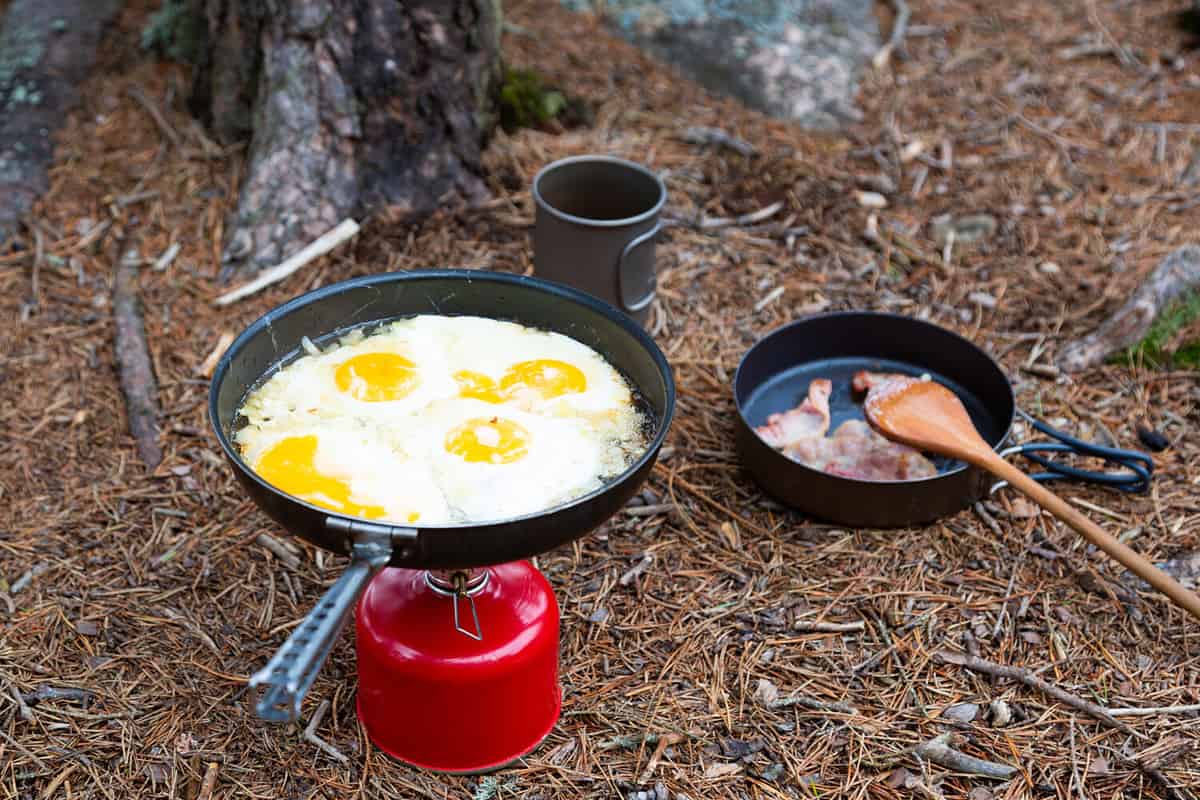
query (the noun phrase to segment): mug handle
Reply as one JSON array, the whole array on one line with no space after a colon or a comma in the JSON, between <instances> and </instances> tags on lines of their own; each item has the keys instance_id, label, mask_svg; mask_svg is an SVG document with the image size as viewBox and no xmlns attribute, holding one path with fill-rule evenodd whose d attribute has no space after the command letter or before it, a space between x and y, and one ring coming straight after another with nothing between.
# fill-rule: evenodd
<instances>
[{"instance_id":1,"label":"mug handle","mask_svg":"<svg viewBox=\"0 0 1200 800\"><path fill-rule=\"evenodd\" d=\"M623 274L626 260L637 247L650 241L662 230L662 221L656 221L655 226L631 240L623 249L618 259L616 274L616 293L620 304L625 311L635 313L643 310L649 306L657 295L653 287L645 297L631 304L626 304L623 289ZM652 270L652 279L654 274Z\"/></svg>"}]
</instances>

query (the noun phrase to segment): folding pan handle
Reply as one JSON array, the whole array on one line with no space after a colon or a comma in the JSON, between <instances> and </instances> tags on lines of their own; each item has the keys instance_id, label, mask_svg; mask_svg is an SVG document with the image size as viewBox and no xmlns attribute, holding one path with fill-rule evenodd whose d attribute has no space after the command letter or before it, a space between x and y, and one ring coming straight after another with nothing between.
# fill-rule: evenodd
<instances>
[{"instance_id":1,"label":"folding pan handle","mask_svg":"<svg viewBox=\"0 0 1200 800\"><path fill-rule=\"evenodd\" d=\"M290 722L299 719L303 700L329 654L348 617L351 608L372 577L389 562L392 551L392 539L401 532L415 537L415 532L367 523L348 523L330 517L328 526L350 534L352 559L348 568L292 633L268 664L250 678L249 685L257 693L256 712L261 719L272 722Z\"/></svg>"},{"instance_id":2,"label":"folding pan handle","mask_svg":"<svg viewBox=\"0 0 1200 800\"><path fill-rule=\"evenodd\" d=\"M1021 454L1048 470L1029 476L1039 481L1067 479L1107 486L1124 492L1139 493L1148 491L1155 464L1149 454L1136 450L1107 447L1087 442L1068 435L1018 409L1022 418L1038 431L1057 440L1057 442L1028 442L1002 450L1001 455ZM1112 471L1094 471L1077 468L1052 459L1042 453L1070 453L1100 459L1119 468Z\"/></svg>"}]
</instances>

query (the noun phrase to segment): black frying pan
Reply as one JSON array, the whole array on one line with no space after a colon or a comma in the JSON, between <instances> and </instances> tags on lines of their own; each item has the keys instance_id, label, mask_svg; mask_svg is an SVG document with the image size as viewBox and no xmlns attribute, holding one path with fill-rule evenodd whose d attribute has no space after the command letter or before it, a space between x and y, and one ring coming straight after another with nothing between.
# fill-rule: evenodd
<instances>
[{"instance_id":1,"label":"black frying pan","mask_svg":"<svg viewBox=\"0 0 1200 800\"><path fill-rule=\"evenodd\" d=\"M239 335L216 367L210 390L209 414L218 439L242 486L259 506L286 530L327 550L352 556L350 567L297 628L269 664L252 678L251 685L267 688L257 707L260 716L275 721L296 719L303 698L329 652L352 604L372 576L382 567L455 569L497 564L533 556L584 535L618 511L637 490L651 470L669 428L676 396L672 374L664 355L643 329L616 309L581 292L546 281L508 274L461 270L432 270L377 275L342 282L305 294L267 313ZM654 422L648 450L621 475L593 493L540 513L487 524L412 527L371 522L316 507L266 484L243 460L230 439L238 421L236 411L250 390L302 353L303 336L318 345L339 338L349 329L419 314L470 315L506 320L567 335L598 351L630 381Z\"/></svg>"},{"instance_id":2,"label":"black frying pan","mask_svg":"<svg viewBox=\"0 0 1200 800\"><path fill-rule=\"evenodd\" d=\"M1128 491L1145 491L1154 465L1148 454L1098 446L1069 437L1017 410L1011 385L997 362L969 341L944 328L910 317L874 312L841 312L814 316L791 323L768 334L745 354L734 378L734 397L738 409L737 446L743 464L760 486L779 501L822 519L857 527L897 527L927 522L957 512L987 494L994 479L978 468L936 456L931 459L938 468L937 476L909 481L867 481L828 474L793 461L763 442L754 429L765 423L768 416L795 407L807 394L809 382L817 378L832 379L831 431L847 418L864 419L861 398L853 396L849 380L857 371L891 372L917 376L925 374L951 389L962 401L983 438L1002 454L1021 453L1048 470L1032 476L1040 480L1063 478L1092 481ZM1002 451L1016 414L1059 442L1022 444ZM1047 458L1045 452L1067 452L1096 457L1124 468L1117 472L1091 472Z\"/></svg>"}]
</instances>

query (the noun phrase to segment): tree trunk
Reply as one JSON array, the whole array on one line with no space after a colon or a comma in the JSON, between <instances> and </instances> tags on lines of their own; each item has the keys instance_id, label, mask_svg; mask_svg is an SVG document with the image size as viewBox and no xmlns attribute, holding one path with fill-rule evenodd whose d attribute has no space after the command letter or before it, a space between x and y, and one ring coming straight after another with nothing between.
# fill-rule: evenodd
<instances>
[{"instance_id":1,"label":"tree trunk","mask_svg":"<svg viewBox=\"0 0 1200 800\"><path fill-rule=\"evenodd\" d=\"M209 28L193 93L193 107L226 143L250 136L249 164L236 211L226 227L223 276L275 264L349 215L384 210L393 217L410 218L425 214L451 199L480 200L487 194L482 180L481 151L493 118L491 100L499 72L500 9L498 0L194 0L201 3Z\"/></svg>"},{"instance_id":2,"label":"tree trunk","mask_svg":"<svg viewBox=\"0 0 1200 800\"><path fill-rule=\"evenodd\" d=\"M94 61L101 34L119 10L123 0L12 0L4 17L0 40L0 244L14 232L36 198L48 188L46 169L54 151L51 136L66 113L78 103L77 84L86 76Z\"/></svg>"}]
</instances>

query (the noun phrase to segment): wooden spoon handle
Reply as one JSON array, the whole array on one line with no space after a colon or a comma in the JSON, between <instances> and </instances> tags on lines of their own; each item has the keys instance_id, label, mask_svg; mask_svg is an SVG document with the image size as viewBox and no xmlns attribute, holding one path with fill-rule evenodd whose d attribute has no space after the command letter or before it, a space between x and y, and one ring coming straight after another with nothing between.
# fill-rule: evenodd
<instances>
[{"instance_id":1,"label":"wooden spoon handle","mask_svg":"<svg viewBox=\"0 0 1200 800\"><path fill-rule=\"evenodd\" d=\"M1069 504L996 454L989 450L979 465L1006 481L1075 530L1090 542L1119 562L1200 621L1200 596L1184 587L1141 555L1113 537Z\"/></svg>"}]
</instances>

